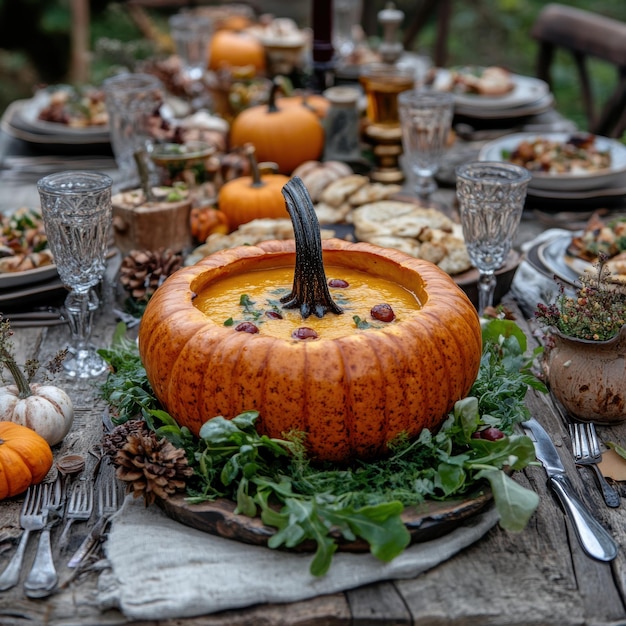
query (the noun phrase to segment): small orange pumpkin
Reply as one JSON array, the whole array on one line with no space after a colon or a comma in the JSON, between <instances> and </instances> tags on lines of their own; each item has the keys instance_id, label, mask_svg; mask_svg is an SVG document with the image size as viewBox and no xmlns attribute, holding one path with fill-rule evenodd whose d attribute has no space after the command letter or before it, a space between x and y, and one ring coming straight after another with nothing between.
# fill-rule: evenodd
<instances>
[{"instance_id":1,"label":"small orange pumpkin","mask_svg":"<svg viewBox=\"0 0 626 626\"><path fill-rule=\"evenodd\" d=\"M191 208L190 217L190 228L193 239L197 242L205 242L209 235L215 233L227 234L229 232L228 219L226 215L222 211L210 205Z\"/></svg>"},{"instance_id":2,"label":"small orange pumpkin","mask_svg":"<svg viewBox=\"0 0 626 626\"><path fill-rule=\"evenodd\" d=\"M205 421L218 414L230 418L245 410L259 410L259 431L277 438L290 431L306 432L305 444L312 458L340 462L385 454L388 443L402 432L413 438L425 427L436 431L456 402L467 394L477 375L482 351L481 327L475 307L451 277L431 263L388 248L336 239L320 241L318 225L310 198L304 212L298 206L307 193L301 180L294 177L285 187L297 200L289 204L296 240L264 242L220 251L176 272L158 289L148 304L139 328L139 352L152 388L167 411L181 424L197 434ZM309 311L332 310L333 301L328 292L322 264L322 248L324 264L350 268L391 280L416 294L422 307L389 328L362 330L334 339L319 338L312 341L285 340L260 333L237 332L234 328L213 321L194 305L194 296L207 285L227 275L244 274L265 268L294 267L294 292L304 317L302 301ZM282 306L293 308L291 301Z\"/></svg>"},{"instance_id":3,"label":"small orange pumpkin","mask_svg":"<svg viewBox=\"0 0 626 626\"><path fill-rule=\"evenodd\" d=\"M225 183L219 191L218 200L219 209L223 212L227 219L230 231L234 230L240 225L259 218L288 218L281 190L290 178L281 174L261 174L255 154L255 149L251 144L247 144L243 149L250 161L251 175L233 179Z\"/></svg>"},{"instance_id":4,"label":"small orange pumpkin","mask_svg":"<svg viewBox=\"0 0 626 626\"><path fill-rule=\"evenodd\" d=\"M209 69L216 71L233 68L252 66L258 74L265 73L266 60L264 47L256 37L244 31L239 31L224 29L217 31L213 36L209 48L209 56L208 63Z\"/></svg>"},{"instance_id":5,"label":"small orange pumpkin","mask_svg":"<svg viewBox=\"0 0 626 626\"><path fill-rule=\"evenodd\" d=\"M30 485L41 482L53 465L53 453L46 440L30 428L12 422L2 421L0 425L0 500L17 495L25 491Z\"/></svg>"},{"instance_id":6,"label":"small orange pumpkin","mask_svg":"<svg viewBox=\"0 0 626 626\"><path fill-rule=\"evenodd\" d=\"M330 107L330 101L322 95L318 94L302 94L300 95L296 95L286 96L278 99L278 104L281 106L302 106L314 112L320 119L324 119L326 116Z\"/></svg>"},{"instance_id":7,"label":"small orange pumpkin","mask_svg":"<svg viewBox=\"0 0 626 626\"><path fill-rule=\"evenodd\" d=\"M281 87L281 81L274 80L267 105L257 105L244 110L236 116L231 125L230 139L231 147L242 146L247 143L252 143L256 150L256 156L259 161L277 162L280 173L289 175L296 167L305 161L320 159L324 145L324 132L323 127L317 115L306 107L290 105L281 106L277 98L278 91Z\"/></svg>"}]
</instances>

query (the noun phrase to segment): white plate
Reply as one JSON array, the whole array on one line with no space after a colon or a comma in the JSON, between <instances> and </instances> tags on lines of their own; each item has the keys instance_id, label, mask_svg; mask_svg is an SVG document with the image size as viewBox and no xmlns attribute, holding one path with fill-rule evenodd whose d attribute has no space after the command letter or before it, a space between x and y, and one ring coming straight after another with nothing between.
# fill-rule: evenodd
<instances>
[{"instance_id":1,"label":"white plate","mask_svg":"<svg viewBox=\"0 0 626 626\"><path fill-rule=\"evenodd\" d=\"M57 278L11 289L5 290L0 290L0 306L6 309L17 307L22 307L34 301L42 301L46 304L51 304L51 299L62 295L67 292L59 278ZM10 313L6 314L10 319Z\"/></svg>"},{"instance_id":2,"label":"white plate","mask_svg":"<svg viewBox=\"0 0 626 626\"><path fill-rule=\"evenodd\" d=\"M18 286L22 286L50 279L58 275L56 265L47 265L41 267L19 272L4 272L0 273L0 289L6 289Z\"/></svg>"},{"instance_id":3,"label":"white plate","mask_svg":"<svg viewBox=\"0 0 626 626\"><path fill-rule=\"evenodd\" d=\"M39 90L33 98L24 101L19 112L19 116L24 125L35 131L47 134L59 135L98 136L104 135L108 136L109 131L108 125L100 126L73 127L60 123L42 120L39 119L39 114L50 102L51 94L45 90Z\"/></svg>"},{"instance_id":4,"label":"white plate","mask_svg":"<svg viewBox=\"0 0 626 626\"><path fill-rule=\"evenodd\" d=\"M597 189L610 185L624 184L626 175L626 146L617 141L604 137L596 136L596 145L599 150L610 150L612 163L611 167L604 170L585 173L571 173L555 174L532 172L532 179L529 185L529 190L564 191L577 191ZM479 161L507 161L502 152L513 152L523 140L532 141L540 138L558 142L565 142L572 133L518 133L499 138L484 145L479 154Z\"/></svg>"},{"instance_id":5,"label":"white plate","mask_svg":"<svg viewBox=\"0 0 626 626\"><path fill-rule=\"evenodd\" d=\"M548 84L544 81L537 78L513 74L511 76L514 87L509 93L499 96L495 96L465 93L454 93L456 107L465 108L498 111L528 105L541 99L550 93ZM449 70L442 69L437 71L434 85L435 89L446 89L450 82L451 74Z\"/></svg>"},{"instance_id":6,"label":"white plate","mask_svg":"<svg viewBox=\"0 0 626 626\"><path fill-rule=\"evenodd\" d=\"M108 130L100 130L96 132L71 132L68 127L58 124L57 132L42 132L23 118L22 113L22 108L30 104L30 100L17 100L9 104L0 121L0 128L9 135L30 143L47 146L51 148L74 146L83 146L87 147L100 146L108 146L110 151L110 140Z\"/></svg>"},{"instance_id":7,"label":"white plate","mask_svg":"<svg viewBox=\"0 0 626 626\"><path fill-rule=\"evenodd\" d=\"M550 109L554 104L554 96L549 92L536 101L523 105L501 109L484 109L474 106L469 106L455 105L455 112L457 115L479 119L487 120L508 119L512 119L536 115Z\"/></svg>"},{"instance_id":8,"label":"white plate","mask_svg":"<svg viewBox=\"0 0 626 626\"><path fill-rule=\"evenodd\" d=\"M550 190L530 188L528 194L537 198L559 200L569 200L573 202L581 201L600 200L616 199L626 195L626 177L622 180L615 179L598 188L579 190L566 187L559 189Z\"/></svg>"},{"instance_id":9,"label":"white plate","mask_svg":"<svg viewBox=\"0 0 626 626\"><path fill-rule=\"evenodd\" d=\"M567 250L571 242L572 238L576 233L570 234L560 234L538 245L536 252L537 257L546 270L571 286L576 286L579 282L580 273L573 269L567 262Z\"/></svg>"}]
</instances>

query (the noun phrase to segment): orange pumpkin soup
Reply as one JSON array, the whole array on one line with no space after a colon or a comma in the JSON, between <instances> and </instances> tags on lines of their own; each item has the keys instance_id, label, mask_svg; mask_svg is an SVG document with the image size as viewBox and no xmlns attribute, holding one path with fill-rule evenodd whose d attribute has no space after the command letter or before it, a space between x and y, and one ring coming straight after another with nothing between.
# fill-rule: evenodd
<instances>
[{"instance_id":1,"label":"orange pumpkin soup","mask_svg":"<svg viewBox=\"0 0 626 626\"><path fill-rule=\"evenodd\" d=\"M279 299L291 293L293 280L293 268L281 267L259 270L227 277L206 286L194 299L194 305L216 323L231 326L235 330L293 340L324 339L335 339L362 330L381 328L406 318L422 307L416 295L397 283L356 270L330 266L325 269L332 298L343 310L343 314L327 313L322 319L312 315L304 320L298 309L285 309Z\"/></svg>"}]
</instances>

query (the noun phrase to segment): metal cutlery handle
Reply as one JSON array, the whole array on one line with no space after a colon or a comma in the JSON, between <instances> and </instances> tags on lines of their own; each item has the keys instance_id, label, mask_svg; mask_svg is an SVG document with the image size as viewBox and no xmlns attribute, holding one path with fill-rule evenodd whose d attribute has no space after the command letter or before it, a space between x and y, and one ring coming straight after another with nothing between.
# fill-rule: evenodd
<instances>
[{"instance_id":1,"label":"metal cutlery handle","mask_svg":"<svg viewBox=\"0 0 626 626\"><path fill-rule=\"evenodd\" d=\"M65 550L69 542L69 533L71 529L74 520L71 518L67 520L62 533L57 542L57 548L61 551Z\"/></svg>"},{"instance_id":2,"label":"metal cutlery handle","mask_svg":"<svg viewBox=\"0 0 626 626\"><path fill-rule=\"evenodd\" d=\"M30 572L24 584L25 593L28 597L35 598L40 598L49 595L56 587L58 583L58 577L53 560L50 539L50 530L47 526L41 532L36 555Z\"/></svg>"},{"instance_id":3,"label":"metal cutlery handle","mask_svg":"<svg viewBox=\"0 0 626 626\"><path fill-rule=\"evenodd\" d=\"M0 591L4 591L10 589L18 583L19 579L25 552L30 532L29 530L24 530L21 537L17 549L10 562L0 576Z\"/></svg>"},{"instance_id":4,"label":"metal cutlery handle","mask_svg":"<svg viewBox=\"0 0 626 626\"><path fill-rule=\"evenodd\" d=\"M95 544L101 537L105 529L109 519L105 516L100 516L90 532L89 533L67 563L67 568L74 568L78 566L87 555Z\"/></svg>"},{"instance_id":5,"label":"metal cutlery handle","mask_svg":"<svg viewBox=\"0 0 626 626\"><path fill-rule=\"evenodd\" d=\"M595 475L599 487L601 491L606 505L613 508L616 508L620 506L621 500L620 494L607 482L598 466L594 464L587 466L591 468Z\"/></svg>"},{"instance_id":6,"label":"metal cutlery handle","mask_svg":"<svg viewBox=\"0 0 626 626\"><path fill-rule=\"evenodd\" d=\"M563 475L553 475L549 480L565 511L572 522L578 539L585 552L590 556L602 561L611 561L617 556L618 548L614 540L604 528L589 512L574 491L567 477Z\"/></svg>"}]
</instances>

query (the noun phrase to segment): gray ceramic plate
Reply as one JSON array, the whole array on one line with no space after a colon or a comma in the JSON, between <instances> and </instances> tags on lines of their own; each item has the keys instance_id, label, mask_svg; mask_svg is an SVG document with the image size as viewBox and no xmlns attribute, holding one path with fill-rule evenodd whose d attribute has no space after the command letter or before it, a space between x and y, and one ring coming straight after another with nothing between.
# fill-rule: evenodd
<instances>
[{"instance_id":1,"label":"gray ceramic plate","mask_svg":"<svg viewBox=\"0 0 626 626\"><path fill-rule=\"evenodd\" d=\"M596 136L596 147L602 151L607 150L611 152L612 163L610 168L591 172L582 172L555 174L532 172L532 179L529 185L529 192L538 193L542 191L557 191L567 193L599 189L609 186L624 184L624 179L626 175L626 146L615 140L600 136ZM518 133L505 136L489 142L483 146L479 154L479 161L507 161L506 154L514 151L522 141L533 141L537 139L545 139L557 142L565 142L572 133L563 132L551 133Z\"/></svg>"}]
</instances>

